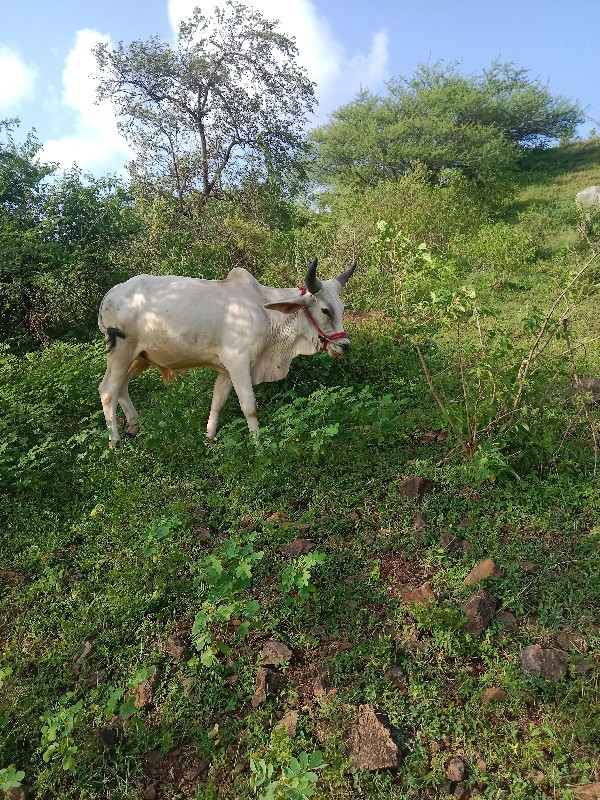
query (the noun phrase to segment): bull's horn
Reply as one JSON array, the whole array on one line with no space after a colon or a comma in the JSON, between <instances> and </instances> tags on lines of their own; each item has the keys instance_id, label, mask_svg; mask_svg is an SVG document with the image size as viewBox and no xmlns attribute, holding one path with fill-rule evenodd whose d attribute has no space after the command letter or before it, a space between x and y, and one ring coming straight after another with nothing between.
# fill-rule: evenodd
<instances>
[{"instance_id":1,"label":"bull's horn","mask_svg":"<svg viewBox=\"0 0 600 800\"><path fill-rule=\"evenodd\" d=\"M322 287L321 281L316 277L316 273L318 260L315 257L310 264L307 271L305 281L306 287L311 294L316 294Z\"/></svg>"},{"instance_id":2,"label":"bull's horn","mask_svg":"<svg viewBox=\"0 0 600 800\"><path fill-rule=\"evenodd\" d=\"M354 262L348 270L339 275L336 279L340 284L341 287L343 287L347 281L351 278L356 268L356 262Z\"/></svg>"}]
</instances>

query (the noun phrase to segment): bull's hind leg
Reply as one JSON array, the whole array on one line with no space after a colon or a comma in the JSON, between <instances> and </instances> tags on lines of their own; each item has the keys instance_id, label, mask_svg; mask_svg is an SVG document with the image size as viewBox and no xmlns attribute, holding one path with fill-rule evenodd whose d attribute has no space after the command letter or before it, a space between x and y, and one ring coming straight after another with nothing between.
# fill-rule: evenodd
<instances>
[{"instance_id":1,"label":"bull's hind leg","mask_svg":"<svg viewBox=\"0 0 600 800\"><path fill-rule=\"evenodd\" d=\"M232 389L232 382L229 376L220 372L217 376L214 387L210 413L207 425L206 436L207 440L213 440L216 434L219 416Z\"/></svg>"},{"instance_id":2,"label":"bull's hind leg","mask_svg":"<svg viewBox=\"0 0 600 800\"><path fill-rule=\"evenodd\" d=\"M129 367L123 384L120 393L118 402L126 416L127 425L125 429L125 433L130 436L136 436L139 432L140 427L139 420L139 415L128 393L128 386L129 382L151 366L150 362L142 357L138 356Z\"/></svg>"},{"instance_id":3,"label":"bull's hind leg","mask_svg":"<svg viewBox=\"0 0 600 800\"><path fill-rule=\"evenodd\" d=\"M107 354L107 368L103 379L99 386L99 391L107 427L110 432L110 447L117 448L121 443L117 422L116 411L123 389L128 399L127 388L127 377L129 368L132 364L133 356L131 345L127 342L118 341L115 345L110 348ZM130 408L135 412L133 405L129 399Z\"/></svg>"}]
</instances>

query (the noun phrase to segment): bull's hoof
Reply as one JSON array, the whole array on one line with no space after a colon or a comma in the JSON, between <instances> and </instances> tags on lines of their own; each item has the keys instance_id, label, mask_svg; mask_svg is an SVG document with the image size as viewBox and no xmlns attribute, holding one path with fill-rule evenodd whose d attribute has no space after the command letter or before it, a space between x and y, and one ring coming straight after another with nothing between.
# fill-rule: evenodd
<instances>
[{"instance_id":1,"label":"bull's hoof","mask_svg":"<svg viewBox=\"0 0 600 800\"><path fill-rule=\"evenodd\" d=\"M137 436L140 430L140 425L136 423L134 424L128 425L125 429L125 434L130 437L133 437Z\"/></svg>"},{"instance_id":2,"label":"bull's hoof","mask_svg":"<svg viewBox=\"0 0 600 800\"><path fill-rule=\"evenodd\" d=\"M117 449L117 450L122 448L122 443L121 439L112 440L112 438L109 443L109 448L112 449Z\"/></svg>"}]
</instances>

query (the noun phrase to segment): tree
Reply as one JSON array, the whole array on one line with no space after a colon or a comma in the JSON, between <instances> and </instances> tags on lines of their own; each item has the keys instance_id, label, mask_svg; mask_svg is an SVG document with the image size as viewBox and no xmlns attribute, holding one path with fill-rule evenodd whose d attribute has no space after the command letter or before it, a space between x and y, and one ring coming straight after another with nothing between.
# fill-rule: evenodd
<instances>
[{"instance_id":1,"label":"tree","mask_svg":"<svg viewBox=\"0 0 600 800\"><path fill-rule=\"evenodd\" d=\"M38 158L40 145L31 132L22 145L14 141L13 132L18 120L0 121L0 132L5 134L0 141L0 336L26 345L34 341L46 341L51 334L70 332L87 333L95 324L98 300L119 275L114 267L115 257L135 230L137 223L126 192L117 180L82 175L75 169L58 176L54 176L55 166L41 163Z\"/></svg>"},{"instance_id":2,"label":"tree","mask_svg":"<svg viewBox=\"0 0 600 800\"><path fill-rule=\"evenodd\" d=\"M120 117L120 128L138 154L131 171L138 180L149 179L176 197L180 212L191 216L202 212L209 198L240 185L248 174L260 175L262 179L299 168L305 144L303 130L306 118L314 104L314 87L296 61L297 50L293 41L276 30L278 25L242 4L230 0L209 19L197 7L190 20L181 24L175 50L155 36L146 42L135 41L125 48L121 42L114 52L99 44L95 55L102 74L98 97L111 99Z\"/></svg>"},{"instance_id":3,"label":"tree","mask_svg":"<svg viewBox=\"0 0 600 800\"><path fill-rule=\"evenodd\" d=\"M421 65L411 79L398 78L388 82L388 93L384 98L364 90L350 103L333 112L330 122L314 131L311 137L316 146L315 173L318 180L340 186L362 187L376 184L382 180L395 180L417 162L424 164L436 180L447 170L460 169L470 179L491 186L502 182L515 168L521 153L532 146L541 146L573 134L577 124L584 119L579 105L561 97L552 97L545 86L528 78L528 72L513 65L496 62L479 76L464 76L459 73L457 65Z\"/></svg>"}]
</instances>

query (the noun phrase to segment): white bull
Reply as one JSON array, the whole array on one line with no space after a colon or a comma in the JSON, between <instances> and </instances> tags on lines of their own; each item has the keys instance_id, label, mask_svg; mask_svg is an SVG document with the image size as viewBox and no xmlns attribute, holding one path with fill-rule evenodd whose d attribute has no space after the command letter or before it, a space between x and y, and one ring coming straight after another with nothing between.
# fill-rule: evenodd
<instances>
[{"instance_id":1,"label":"white bull","mask_svg":"<svg viewBox=\"0 0 600 800\"><path fill-rule=\"evenodd\" d=\"M586 188L580 191L576 195L576 202L580 204L600 204L600 186L595 185Z\"/></svg>"},{"instance_id":2,"label":"white bull","mask_svg":"<svg viewBox=\"0 0 600 800\"><path fill-rule=\"evenodd\" d=\"M232 269L225 280L213 281L187 277L139 275L110 289L101 303L98 323L107 340L107 369L99 390L112 448L121 445L116 415L117 405L122 407L127 420L126 433L133 436L139 432L139 416L128 394L128 382L153 364L160 370L165 384L176 378L175 370L185 372L193 367L207 367L217 372L206 435L210 440L215 437L219 416L233 386L251 433L258 434L258 426L253 385L280 380L287 375L292 360L299 355L310 355L321 349L336 357L350 349L350 342L342 327L343 304L338 293L353 273L355 264L336 278L322 282L316 277L317 259L308 268L305 288L278 288L262 286L245 268Z\"/></svg>"}]
</instances>

